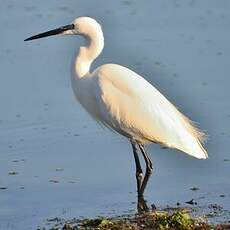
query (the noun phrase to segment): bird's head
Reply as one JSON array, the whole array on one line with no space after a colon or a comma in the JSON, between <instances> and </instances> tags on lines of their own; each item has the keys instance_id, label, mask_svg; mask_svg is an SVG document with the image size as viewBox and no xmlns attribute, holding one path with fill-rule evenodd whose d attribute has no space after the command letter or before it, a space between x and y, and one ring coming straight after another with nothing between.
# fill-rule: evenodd
<instances>
[{"instance_id":1,"label":"bird's head","mask_svg":"<svg viewBox=\"0 0 230 230\"><path fill-rule=\"evenodd\" d=\"M81 35L85 37L93 37L97 34L102 34L102 30L100 25L95 19L88 17L78 17L80 18L76 18L72 23L55 29L45 32L35 35L24 40L27 41L28 41L46 37L54 35Z\"/></svg>"}]
</instances>

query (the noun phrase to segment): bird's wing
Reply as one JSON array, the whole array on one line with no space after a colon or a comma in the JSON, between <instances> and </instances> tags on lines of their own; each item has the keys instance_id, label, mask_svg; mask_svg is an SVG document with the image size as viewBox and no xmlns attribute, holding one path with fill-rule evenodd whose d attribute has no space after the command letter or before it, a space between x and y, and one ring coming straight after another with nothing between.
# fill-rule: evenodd
<instances>
[{"instance_id":1,"label":"bird's wing","mask_svg":"<svg viewBox=\"0 0 230 230\"><path fill-rule=\"evenodd\" d=\"M162 144L169 147L178 149L198 158L207 158L207 153L201 145L203 139L203 133L193 126L189 119L177 110L157 89L136 73L122 66L111 64L107 64L98 68L95 72L95 86L94 84L96 102L99 108L99 120L105 125L130 138L133 138L141 142L148 142L150 141Z\"/></svg>"}]
</instances>

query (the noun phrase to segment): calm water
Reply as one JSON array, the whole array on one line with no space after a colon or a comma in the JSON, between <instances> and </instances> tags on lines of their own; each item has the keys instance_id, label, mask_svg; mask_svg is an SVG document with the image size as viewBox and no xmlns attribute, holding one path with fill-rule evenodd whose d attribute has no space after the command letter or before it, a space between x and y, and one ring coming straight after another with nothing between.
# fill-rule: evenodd
<instances>
[{"instance_id":1,"label":"calm water","mask_svg":"<svg viewBox=\"0 0 230 230\"><path fill-rule=\"evenodd\" d=\"M1 1L0 16L0 64L1 68L0 85L0 188L0 229L34 229L39 225L44 225L47 218L59 217L67 219L73 217L103 215L115 215L135 210L136 193L135 168L131 148L127 140L110 132L94 123L91 119L75 101L70 84L70 63L76 49L83 41L79 38L71 37L46 39L28 43L22 42L28 36L69 23L76 17L86 15L96 18L103 26L105 37L105 49L93 67L108 62L118 63L129 67L146 78L193 120L197 121L209 135L209 140L206 146L209 151L210 158L206 161L200 161L173 150L164 150L155 145L147 146L154 163L154 174L145 193L150 204L155 203L157 207L174 206L178 202L183 203L193 198L202 206L216 203L230 211L230 185L229 181L230 165L230 105L229 101L230 67L229 63L230 55L230 2L226 0L183 1L179 0L172 1L160 0L149 3L149 1L113 1L108 4L106 0L95 1L71 0L67 2L55 1L25 1L10 0ZM191 187L199 187L198 191L190 191Z\"/></svg>"}]
</instances>

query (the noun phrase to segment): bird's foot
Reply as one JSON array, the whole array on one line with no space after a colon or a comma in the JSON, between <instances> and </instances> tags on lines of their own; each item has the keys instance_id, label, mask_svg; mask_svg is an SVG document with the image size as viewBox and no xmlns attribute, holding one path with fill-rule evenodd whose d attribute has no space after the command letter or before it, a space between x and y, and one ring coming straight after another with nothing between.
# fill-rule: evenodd
<instances>
[{"instance_id":1,"label":"bird's foot","mask_svg":"<svg viewBox=\"0 0 230 230\"><path fill-rule=\"evenodd\" d=\"M145 213L150 211L149 206L148 208L147 202L144 198L143 196L138 196L138 203L137 205L138 213L141 214Z\"/></svg>"}]
</instances>

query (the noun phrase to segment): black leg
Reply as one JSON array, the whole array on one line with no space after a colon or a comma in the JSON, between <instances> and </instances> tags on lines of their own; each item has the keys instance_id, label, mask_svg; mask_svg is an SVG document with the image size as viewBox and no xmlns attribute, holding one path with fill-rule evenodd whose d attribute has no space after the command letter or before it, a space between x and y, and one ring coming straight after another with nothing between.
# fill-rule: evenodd
<instances>
[{"instance_id":1,"label":"black leg","mask_svg":"<svg viewBox=\"0 0 230 230\"><path fill-rule=\"evenodd\" d=\"M131 141L131 143L133 151L136 167L136 174L137 188L138 196L139 196L141 189L142 181L143 177L143 173L141 167L141 166L138 155L137 149L137 145L136 143Z\"/></svg>"},{"instance_id":2,"label":"black leg","mask_svg":"<svg viewBox=\"0 0 230 230\"><path fill-rule=\"evenodd\" d=\"M144 195L140 195L142 196L138 196L138 201L137 205L138 213L141 214L149 211L149 208L145 199L144 200Z\"/></svg>"},{"instance_id":3,"label":"black leg","mask_svg":"<svg viewBox=\"0 0 230 230\"><path fill-rule=\"evenodd\" d=\"M147 154L145 150L143 145L139 144L138 144L145 161L146 167L146 172L143 180L142 183L140 191L140 195L142 195L143 197L144 191L145 189L149 179L152 173L153 169L152 162L148 155Z\"/></svg>"},{"instance_id":4,"label":"black leg","mask_svg":"<svg viewBox=\"0 0 230 230\"><path fill-rule=\"evenodd\" d=\"M132 146L133 150L134 158L135 158L136 170L136 175L137 187L138 197L137 208L139 213L141 213L149 211L149 209L147 205L142 192L141 191L143 180L143 170L142 172L140 161L138 155L137 148L137 144L135 142L131 141Z\"/></svg>"}]
</instances>

